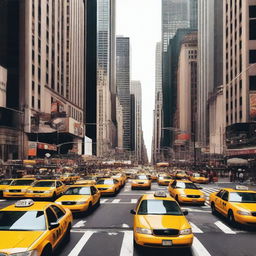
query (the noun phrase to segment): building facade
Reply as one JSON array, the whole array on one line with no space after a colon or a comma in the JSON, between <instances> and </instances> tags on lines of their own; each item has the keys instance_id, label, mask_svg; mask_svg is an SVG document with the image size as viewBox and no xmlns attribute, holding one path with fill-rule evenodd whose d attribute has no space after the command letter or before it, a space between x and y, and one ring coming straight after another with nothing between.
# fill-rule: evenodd
<instances>
[{"instance_id":1,"label":"building facade","mask_svg":"<svg viewBox=\"0 0 256 256\"><path fill-rule=\"evenodd\" d=\"M189 16L190 24L190 28L194 29L198 29L198 0L189 0Z\"/></svg>"},{"instance_id":2,"label":"building facade","mask_svg":"<svg viewBox=\"0 0 256 256\"><path fill-rule=\"evenodd\" d=\"M134 148L135 156L136 161L140 163L142 159L142 111L142 101L141 82L139 81L131 81L131 88L130 86L131 95L134 95L134 117L132 117L132 120L134 120L134 124L131 125L134 126L134 134L135 134L134 138L134 142L131 143L134 144Z\"/></svg>"},{"instance_id":3,"label":"building facade","mask_svg":"<svg viewBox=\"0 0 256 256\"><path fill-rule=\"evenodd\" d=\"M115 65L115 16L115 0L97 0L97 156L103 157L111 151L113 151L117 144L116 139L116 100ZM105 99L104 102L101 100Z\"/></svg>"},{"instance_id":4,"label":"building facade","mask_svg":"<svg viewBox=\"0 0 256 256\"><path fill-rule=\"evenodd\" d=\"M153 115L153 128L152 149L152 154L151 152L152 163L155 163L161 160L161 143L162 121L162 70L162 51L161 42L158 42L156 46L155 59L155 107Z\"/></svg>"},{"instance_id":5,"label":"building facade","mask_svg":"<svg viewBox=\"0 0 256 256\"><path fill-rule=\"evenodd\" d=\"M130 87L130 39L127 37L117 37L116 40L116 80L117 96L119 100L122 107L123 115L123 143L122 148L126 150L131 150L131 123L130 125L131 120L131 116Z\"/></svg>"}]
</instances>

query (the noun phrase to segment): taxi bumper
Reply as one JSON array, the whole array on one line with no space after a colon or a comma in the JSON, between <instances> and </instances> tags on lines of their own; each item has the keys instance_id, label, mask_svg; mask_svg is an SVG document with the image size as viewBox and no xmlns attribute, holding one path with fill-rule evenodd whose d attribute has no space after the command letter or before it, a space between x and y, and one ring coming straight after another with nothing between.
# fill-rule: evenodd
<instances>
[{"instance_id":1,"label":"taxi bumper","mask_svg":"<svg viewBox=\"0 0 256 256\"><path fill-rule=\"evenodd\" d=\"M206 200L206 199L202 197L198 198L191 198L187 197L179 196L179 202L183 203L187 203L200 204L204 204Z\"/></svg>"},{"instance_id":2,"label":"taxi bumper","mask_svg":"<svg viewBox=\"0 0 256 256\"><path fill-rule=\"evenodd\" d=\"M48 192L50 193L27 193L26 192L25 197L32 198L49 198L53 197L53 192Z\"/></svg>"},{"instance_id":3,"label":"taxi bumper","mask_svg":"<svg viewBox=\"0 0 256 256\"><path fill-rule=\"evenodd\" d=\"M234 217L236 221L242 224L247 225L256 225L256 216L245 216L237 214Z\"/></svg>"},{"instance_id":4,"label":"taxi bumper","mask_svg":"<svg viewBox=\"0 0 256 256\"><path fill-rule=\"evenodd\" d=\"M115 195L115 189L111 188L112 189L102 189L98 188L99 192L100 190L101 195Z\"/></svg>"},{"instance_id":5,"label":"taxi bumper","mask_svg":"<svg viewBox=\"0 0 256 256\"><path fill-rule=\"evenodd\" d=\"M158 181L158 185L167 186L169 185L170 181Z\"/></svg>"},{"instance_id":6,"label":"taxi bumper","mask_svg":"<svg viewBox=\"0 0 256 256\"><path fill-rule=\"evenodd\" d=\"M3 192L3 197L6 198L18 198L23 197L21 198L25 197L25 194L27 193L23 192Z\"/></svg>"},{"instance_id":7,"label":"taxi bumper","mask_svg":"<svg viewBox=\"0 0 256 256\"><path fill-rule=\"evenodd\" d=\"M147 188L151 186L151 184L147 183L141 183L143 184L136 183L132 183L131 186L133 188Z\"/></svg>"},{"instance_id":8,"label":"taxi bumper","mask_svg":"<svg viewBox=\"0 0 256 256\"><path fill-rule=\"evenodd\" d=\"M72 212L84 212L88 210L89 206L89 204L87 203L83 204L79 204L71 205L65 205L61 204L62 206L63 207L68 209Z\"/></svg>"},{"instance_id":9,"label":"taxi bumper","mask_svg":"<svg viewBox=\"0 0 256 256\"><path fill-rule=\"evenodd\" d=\"M136 232L134 232L134 234L135 242L139 245L147 247L156 247L167 248L165 247L173 248L177 247L182 248L191 247L193 242L193 234L188 235L172 236L158 236L141 234ZM163 245L163 241L171 241L172 245L168 246Z\"/></svg>"}]
</instances>

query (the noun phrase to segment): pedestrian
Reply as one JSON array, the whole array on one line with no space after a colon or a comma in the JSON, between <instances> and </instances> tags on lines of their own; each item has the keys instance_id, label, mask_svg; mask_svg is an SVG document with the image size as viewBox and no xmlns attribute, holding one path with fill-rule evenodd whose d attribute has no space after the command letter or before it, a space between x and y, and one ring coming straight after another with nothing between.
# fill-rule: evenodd
<instances>
[{"instance_id":1,"label":"pedestrian","mask_svg":"<svg viewBox=\"0 0 256 256\"><path fill-rule=\"evenodd\" d=\"M239 180L242 184L244 181L244 176L243 172L240 172L239 176Z\"/></svg>"}]
</instances>

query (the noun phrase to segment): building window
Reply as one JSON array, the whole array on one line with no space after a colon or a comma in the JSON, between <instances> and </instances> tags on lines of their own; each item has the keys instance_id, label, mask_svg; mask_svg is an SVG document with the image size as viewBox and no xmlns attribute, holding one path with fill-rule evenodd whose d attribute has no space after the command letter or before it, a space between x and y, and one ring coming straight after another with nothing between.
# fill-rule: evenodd
<instances>
[{"instance_id":1,"label":"building window","mask_svg":"<svg viewBox=\"0 0 256 256\"><path fill-rule=\"evenodd\" d=\"M35 73L35 67L36 66L32 65L32 74L34 77Z\"/></svg>"},{"instance_id":2,"label":"building window","mask_svg":"<svg viewBox=\"0 0 256 256\"><path fill-rule=\"evenodd\" d=\"M250 76L249 79L249 86L250 90L256 91L256 76Z\"/></svg>"},{"instance_id":3,"label":"building window","mask_svg":"<svg viewBox=\"0 0 256 256\"><path fill-rule=\"evenodd\" d=\"M38 109L40 109L41 103L39 99L38 102Z\"/></svg>"},{"instance_id":4,"label":"building window","mask_svg":"<svg viewBox=\"0 0 256 256\"><path fill-rule=\"evenodd\" d=\"M249 53L249 63L251 64L252 63L256 63L256 50L250 50Z\"/></svg>"},{"instance_id":5,"label":"building window","mask_svg":"<svg viewBox=\"0 0 256 256\"><path fill-rule=\"evenodd\" d=\"M32 108L34 108L34 96L32 96Z\"/></svg>"},{"instance_id":6,"label":"building window","mask_svg":"<svg viewBox=\"0 0 256 256\"><path fill-rule=\"evenodd\" d=\"M35 88L35 83L36 82L32 81L32 88L33 92Z\"/></svg>"},{"instance_id":7,"label":"building window","mask_svg":"<svg viewBox=\"0 0 256 256\"><path fill-rule=\"evenodd\" d=\"M249 40L256 40L256 19L253 19L249 21Z\"/></svg>"},{"instance_id":8,"label":"building window","mask_svg":"<svg viewBox=\"0 0 256 256\"><path fill-rule=\"evenodd\" d=\"M251 5L253 6L249 6L249 18L256 18L256 5Z\"/></svg>"},{"instance_id":9,"label":"building window","mask_svg":"<svg viewBox=\"0 0 256 256\"><path fill-rule=\"evenodd\" d=\"M38 68L38 79L40 82L41 78L41 70L42 69Z\"/></svg>"}]
</instances>

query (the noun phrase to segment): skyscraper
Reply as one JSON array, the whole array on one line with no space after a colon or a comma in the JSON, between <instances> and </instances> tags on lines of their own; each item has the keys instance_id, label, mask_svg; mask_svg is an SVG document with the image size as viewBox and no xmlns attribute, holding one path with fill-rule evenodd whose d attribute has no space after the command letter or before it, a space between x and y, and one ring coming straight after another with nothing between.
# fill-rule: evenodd
<instances>
[{"instance_id":1,"label":"skyscraper","mask_svg":"<svg viewBox=\"0 0 256 256\"><path fill-rule=\"evenodd\" d=\"M153 120L154 124L153 125L153 130L152 149L152 162L154 163L160 160L160 144L161 140L162 122L162 51L161 42L158 42L156 46L155 61L155 106Z\"/></svg>"},{"instance_id":2,"label":"skyscraper","mask_svg":"<svg viewBox=\"0 0 256 256\"><path fill-rule=\"evenodd\" d=\"M169 42L169 40L173 38L178 28L188 28L190 24L189 17L189 5L188 0L162 0L162 49L164 53L165 51L166 53Z\"/></svg>"},{"instance_id":3,"label":"skyscraper","mask_svg":"<svg viewBox=\"0 0 256 256\"><path fill-rule=\"evenodd\" d=\"M117 96L119 100L122 107L123 113L123 149L130 150L131 146L130 145L131 127L130 122L131 118L130 93L130 39L127 37L117 37L116 40L116 78Z\"/></svg>"},{"instance_id":4,"label":"skyscraper","mask_svg":"<svg viewBox=\"0 0 256 256\"><path fill-rule=\"evenodd\" d=\"M142 158L142 149L143 151L142 144L142 102L141 85L140 81L131 81L131 85L130 90L132 95L134 95L134 104L135 102L134 113L135 117L131 119L133 119L134 120L135 134L134 138L135 142L134 141L135 149L135 156L138 162L141 162Z\"/></svg>"},{"instance_id":5,"label":"skyscraper","mask_svg":"<svg viewBox=\"0 0 256 256\"><path fill-rule=\"evenodd\" d=\"M115 148L116 144L115 137L116 139L116 95L115 72L115 0L97 0L97 155L102 156Z\"/></svg>"},{"instance_id":6,"label":"skyscraper","mask_svg":"<svg viewBox=\"0 0 256 256\"><path fill-rule=\"evenodd\" d=\"M190 28L194 29L198 29L198 1L200 0L189 0L189 16L190 24Z\"/></svg>"}]
</instances>

